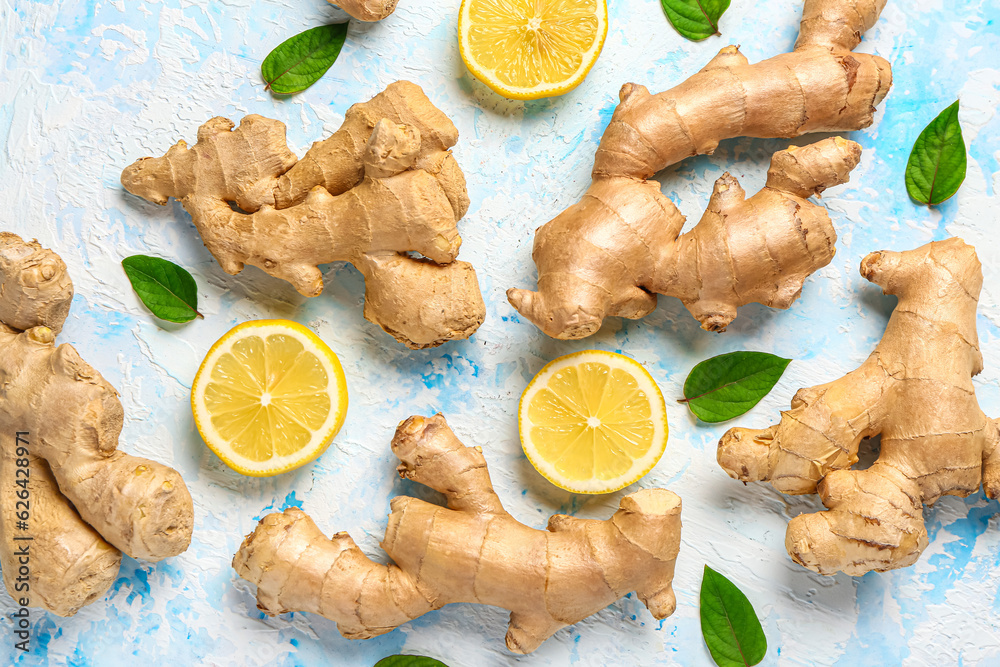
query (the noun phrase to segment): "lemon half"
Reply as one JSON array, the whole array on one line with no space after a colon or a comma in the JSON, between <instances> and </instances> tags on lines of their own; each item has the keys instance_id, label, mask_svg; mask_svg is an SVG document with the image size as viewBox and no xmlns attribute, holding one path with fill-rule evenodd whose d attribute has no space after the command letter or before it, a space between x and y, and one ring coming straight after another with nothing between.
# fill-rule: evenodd
<instances>
[{"instance_id":1,"label":"lemon half","mask_svg":"<svg viewBox=\"0 0 1000 667\"><path fill-rule=\"evenodd\" d=\"M600 351L584 351L558 358L547 365L532 379L522 396L519 408L519 429L524 452L536 470L554 484L572 492L594 494L615 491L635 482L651 470L664 452L668 435L668 427L664 399L655 381L639 363L623 355Z\"/></svg>"},{"instance_id":2,"label":"lemon half","mask_svg":"<svg viewBox=\"0 0 1000 667\"><path fill-rule=\"evenodd\" d=\"M245 475L271 476L300 467L323 453L343 424L347 412L348 396L345 377L339 359L318 336L306 327L288 320L258 320L244 323L232 329L214 344L203 361L193 383L191 400L196 425L208 447L233 469Z\"/></svg>"},{"instance_id":3,"label":"lemon half","mask_svg":"<svg viewBox=\"0 0 1000 667\"><path fill-rule=\"evenodd\" d=\"M463 0L458 21L459 50L466 66L477 78L499 94L512 99L533 99L564 94L581 83L600 55L607 33L607 0Z\"/></svg>"}]
</instances>

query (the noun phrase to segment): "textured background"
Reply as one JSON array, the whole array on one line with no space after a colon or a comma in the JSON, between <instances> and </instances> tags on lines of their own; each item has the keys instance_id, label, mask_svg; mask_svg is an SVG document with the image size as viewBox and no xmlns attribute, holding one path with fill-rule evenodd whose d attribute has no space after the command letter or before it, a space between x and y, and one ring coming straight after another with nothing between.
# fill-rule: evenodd
<instances>
[{"instance_id":1,"label":"textured background","mask_svg":"<svg viewBox=\"0 0 1000 667\"><path fill-rule=\"evenodd\" d=\"M765 665L995 665L1000 663L1000 505L977 495L944 499L926 513L932 542L917 565L885 575L819 577L791 563L782 545L787 520L819 503L732 481L715 464L715 442L727 426L701 426L673 401L691 365L711 355L748 347L795 359L772 394L736 423L759 427L772 423L797 388L831 380L858 365L875 345L894 302L858 276L858 260L872 249L905 249L956 234L976 245L987 274L978 323L987 368L976 380L980 401L989 415L1000 416L1000 118L1000 8L994 0L893 0L861 48L891 60L896 84L869 130L852 135L866 150L851 183L824 196L840 235L837 257L806 284L804 296L787 313L746 306L726 335L704 333L676 300L663 298L657 312L640 322L608 321L599 335L575 344L551 341L517 318L503 296L507 287L533 285L532 230L577 199L588 183L592 155L624 81L634 81L662 91L701 67L723 44L739 43L752 62L791 48L797 32L799 0L736 0L721 24L724 36L689 44L669 27L656 0L613 0L604 54L581 87L561 98L524 103L501 99L469 76L458 55L455 36L458 0L402 0L395 15L376 25L353 24L339 61L317 85L292 99L275 100L263 90L257 66L269 49L295 32L345 16L321 0L134 1L0 0L0 227L37 238L60 253L71 267L78 294L61 341L70 342L120 390L127 413L122 448L172 464L182 472L195 499L194 542L185 554L154 566L126 559L110 595L68 620L34 611L34 651L16 656L4 639L0 655L20 664L367 665L400 650L437 656L455 667L520 663L540 665L711 664L699 632L698 591L705 562L729 575L755 603L770 643ZM632 597L557 635L529 658L514 658L504 649L505 612L466 604L447 607L376 640L347 641L324 618L299 613L268 620L255 609L252 587L236 578L229 560L260 515L291 505L304 506L327 532L347 529L368 553L375 554L392 495L422 491L397 479L388 443L396 423L410 414L443 411L465 443L483 446L502 500L518 519L539 527L555 512L606 518L620 496L575 497L551 486L533 471L519 448L515 418L518 395L537 369L559 354L592 347L623 351L644 363L665 391L672 431L667 454L641 486L665 485L684 499L684 533L676 580L678 612L659 623ZM140 156L158 154L179 139L194 140L197 126L212 116L259 113L285 121L291 146L299 151L337 128L348 105L368 98L399 77L414 80L455 122L462 134L455 153L468 178L472 206L462 225L462 258L475 264L488 305L488 319L472 340L411 353L362 318L363 281L351 266L329 266L326 293L310 301L255 269L229 277L214 263L179 204L159 208L126 195L118 183L122 168ZM210 343L238 322L261 317L289 317L313 327L342 357L351 392L351 412L334 445L315 464L277 478L256 480L235 475L206 449L193 426L188 403L190 382ZM958 96L970 156L967 180L957 197L932 212L911 203L902 182L906 158L919 129ZM193 269L206 319L179 327L161 325L138 303L118 263L133 253L159 254ZM725 141L714 156L689 160L659 176L666 192L693 221L700 216L715 178L728 168L753 192L762 185L769 155L787 141ZM7 593L0 593L0 611L12 611Z\"/></svg>"}]
</instances>

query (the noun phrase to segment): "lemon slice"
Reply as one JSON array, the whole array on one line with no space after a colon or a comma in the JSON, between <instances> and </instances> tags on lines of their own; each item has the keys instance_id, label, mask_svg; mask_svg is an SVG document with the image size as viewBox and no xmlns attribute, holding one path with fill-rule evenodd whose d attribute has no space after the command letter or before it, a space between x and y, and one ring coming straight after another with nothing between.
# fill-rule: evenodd
<instances>
[{"instance_id":1,"label":"lemon slice","mask_svg":"<svg viewBox=\"0 0 1000 667\"><path fill-rule=\"evenodd\" d=\"M346 416L348 397L345 377L339 359L318 336L306 327L288 320L258 320L244 323L232 329L213 345L200 367L192 387L192 407L197 427L208 447L233 469L245 475L270 476L297 468L313 460L325 450L341 427Z\"/></svg>"},{"instance_id":2,"label":"lemon slice","mask_svg":"<svg viewBox=\"0 0 1000 667\"><path fill-rule=\"evenodd\" d=\"M548 364L532 379L522 396L519 409L519 429L524 452L537 471L557 486L576 493L609 493L634 483L652 469L664 452L668 435L668 427L664 400L658 386L643 366L628 357L603 351L583 351L558 358Z\"/></svg>"},{"instance_id":3,"label":"lemon slice","mask_svg":"<svg viewBox=\"0 0 1000 667\"><path fill-rule=\"evenodd\" d=\"M607 0L463 0L458 21L459 48L463 60L468 68L477 78L499 94L514 99L533 99L564 94L581 83L598 58L607 34Z\"/></svg>"}]
</instances>

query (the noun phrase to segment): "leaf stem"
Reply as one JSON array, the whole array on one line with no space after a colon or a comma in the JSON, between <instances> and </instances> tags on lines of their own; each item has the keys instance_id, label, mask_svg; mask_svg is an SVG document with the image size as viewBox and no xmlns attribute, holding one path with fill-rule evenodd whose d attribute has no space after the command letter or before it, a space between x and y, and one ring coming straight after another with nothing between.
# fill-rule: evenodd
<instances>
[{"instance_id":1,"label":"leaf stem","mask_svg":"<svg viewBox=\"0 0 1000 667\"><path fill-rule=\"evenodd\" d=\"M718 35L720 34L717 23L713 21L704 8L701 0L697 0L698 7L699 9L705 17L710 26L713 30L713 35Z\"/></svg>"}]
</instances>

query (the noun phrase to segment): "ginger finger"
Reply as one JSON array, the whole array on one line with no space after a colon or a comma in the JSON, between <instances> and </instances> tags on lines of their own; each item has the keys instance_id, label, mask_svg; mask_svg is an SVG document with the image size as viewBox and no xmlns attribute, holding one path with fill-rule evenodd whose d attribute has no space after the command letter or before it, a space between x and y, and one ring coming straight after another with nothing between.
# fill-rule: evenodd
<instances>
[{"instance_id":1,"label":"ginger finger","mask_svg":"<svg viewBox=\"0 0 1000 667\"><path fill-rule=\"evenodd\" d=\"M392 14L396 7L398 0L329 0L327 1L339 7L352 17L360 21L371 22L382 20Z\"/></svg>"},{"instance_id":2,"label":"ginger finger","mask_svg":"<svg viewBox=\"0 0 1000 667\"><path fill-rule=\"evenodd\" d=\"M15 234L0 231L0 323L16 330L23 330L40 325L46 326L56 333L60 331L69 311L73 296L73 288L65 264L60 257L50 250L44 249L35 241L25 242Z\"/></svg>"},{"instance_id":3,"label":"ginger finger","mask_svg":"<svg viewBox=\"0 0 1000 667\"><path fill-rule=\"evenodd\" d=\"M411 348L424 348L471 336L485 318L485 307L472 266L455 262L461 242L456 224L469 207L464 178L449 149L457 140L457 129L414 84L403 81L394 83L370 101L350 107L341 128L326 140L315 143L300 161L286 148L282 123L257 116L246 116L236 130L228 119L214 118L199 129L197 144L190 149L181 141L160 158L143 158L124 170L121 181L128 191L158 204L177 197L188 211L205 244L226 272L236 274L248 263L292 284L303 296L316 296L323 291L321 264L337 261L351 262L365 275L371 295L366 298L365 316ZM391 300L406 304L404 312L378 306ZM440 271L427 268L425 259L441 266ZM379 274L379 266L391 266L390 275Z\"/></svg>"},{"instance_id":4,"label":"ginger finger","mask_svg":"<svg viewBox=\"0 0 1000 667\"><path fill-rule=\"evenodd\" d=\"M34 453L47 460L61 491L79 512L82 518L114 546L131 556L154 562L184 552L189 544L193 525L192 500L179 474L168 466L116 451L124 415L116 390L68 344L55 347L52 332L43 326L0 341L0 361L8 377L3 413L8 422L34 435Z\"/></svg>"},{"instance_id":5,"label":"ginger finger","mask_svg":"<svg viewBox=\"0 0 1000 667\"><path fill-rule=\"evenodd\" d=\"M394 497L382 547L395 564L381 565L368 559L345 532L327 539L309 517L296 507L266 516L244 541L232 564L240 576L256 584L258 607L270 615L301 610L320 614L335 621L345 638L367 638L382 634L425 613L451 603L470 602L498 606L512 611L506 641L511 652L530 653L557 630L587 618L634 589L657 619L673 614L676 603L671 585L680 541L680 498L665 489L642 490L622 498L617 512L605 522L554 515L546 531L530 529L505 512L492 486L481 449L462 446L440 414L430 418L412 417L399 424L391 446L400 460L399 474L443 493L449 505L445 508L408 497Z\"/></svg>"},{"instance_id":6,"label":"ginger finger","mask_svg":"<svg viewBox=\"0 0 1000 667\"><path fill-rule=\"evenodd\" d=\"M749 199L734 177L724 174L716 183L709 205L700 222L690 231L680 235L685 220L671 201L661 194L657 183L622 177L596 179L581 201L536 231L533 255L539 271L538 292L510 288L507 298L516 309L553 338L580 339L598 331L606 315L641 319L656 307L656 293L679 298L706 330L722 332L736 316L737 307L753 302L787 309L799 295L805 278L833 260L836 234L825 208L804 199L845 181L860 159L860 145L835 137L803 147L793 147L774 154L765 187ZM610 216L582 227L581 220L595 216Z\"/></svg>"},{"instance_id":7,"label":"ginger finger","mask_svg":"<svg viewBox=\"0 0 1000 667\"><path fill-rule=\"evenodd\" d=\"M818 493L828 511L798 516L789 523L785 545L795 561L822 574L846 573L856 575L908 566L917 560L928 542L921 509L944 495L966 496L983 486L989 498L999 494L1000 422L988 418L979 407L972 378L984 368L976 328L976 310L983 277L974 248L954 237L905 252L871 252L861 263L861 275L899 298L879 345L859 368L830 383L797 391L779 424L764 430L733 428L725 434L718 445L718 463L731 477L743 481L769 481L776 489L789 494ZM852 471L862 439L882 435L879 459L869 470Z\"/></svg>"},{"instance_id":8,"label":"ginger finger","mask_svg":"<svg viewBox=\"0 0 1000 667\"><path fill-rule=\"evenodd\" d=\"M26 598L29 606L44 608L57 615L67 617L104 595L117 578L121 557L119 550L110 545L85 521L61 492L45 461L32 454L22 457L16 456L17 442L7 442L8 436L5 432L0 448L0 563L6 588L15 601ZM17 519L18 510L26 506L28 519L22 522ZM27 458L28 466L17 466L18 458ZM17 485L19 481L27 482L24 486ZM30 434L26 441L30 449ZM20 497L17 492L27 490Z\"/></svg>"}]
</instances>

